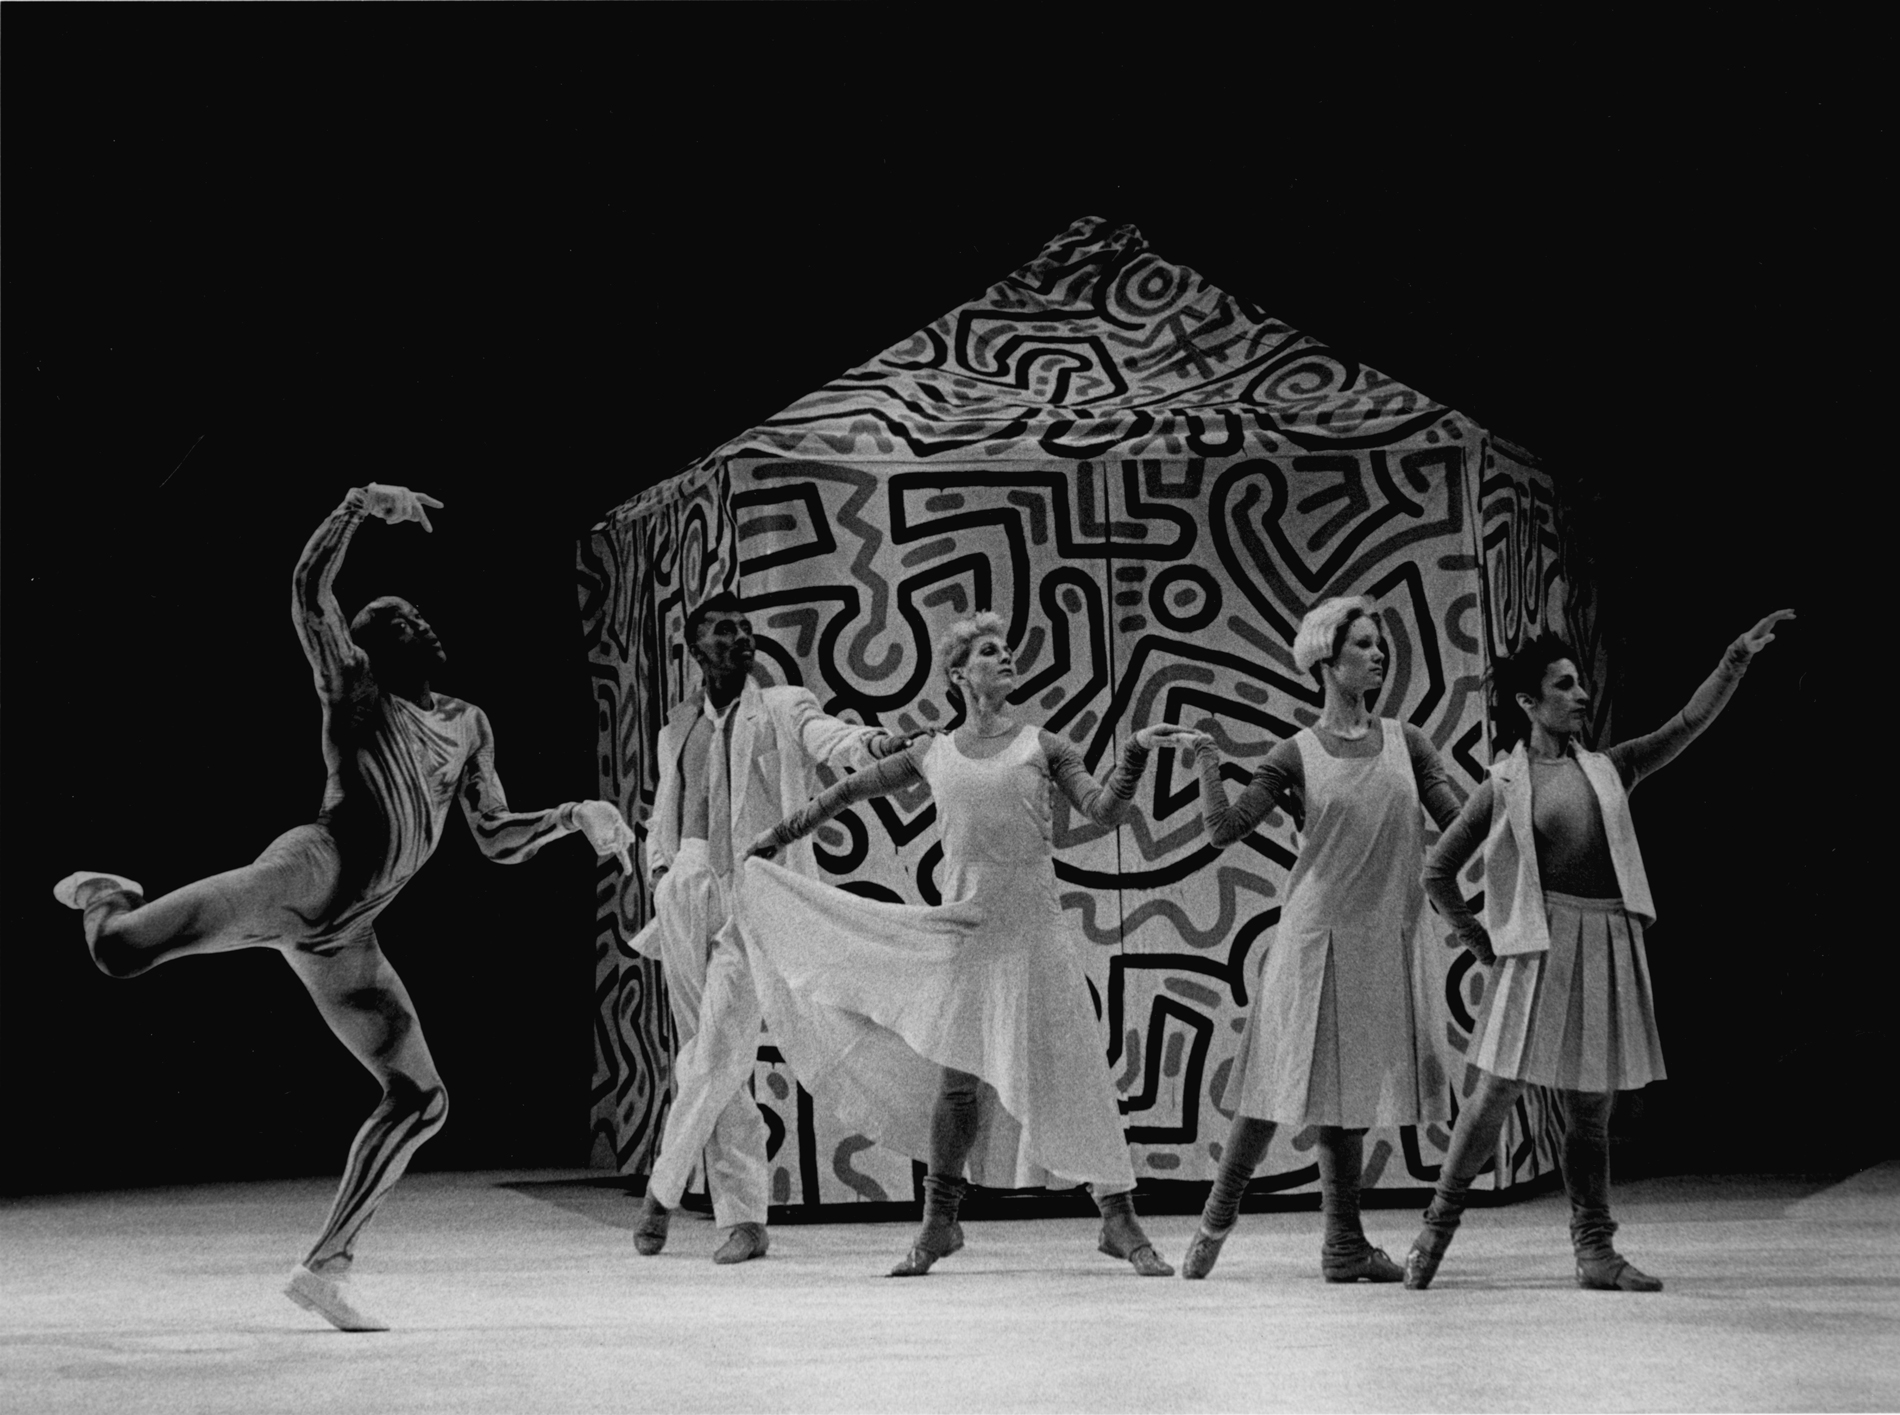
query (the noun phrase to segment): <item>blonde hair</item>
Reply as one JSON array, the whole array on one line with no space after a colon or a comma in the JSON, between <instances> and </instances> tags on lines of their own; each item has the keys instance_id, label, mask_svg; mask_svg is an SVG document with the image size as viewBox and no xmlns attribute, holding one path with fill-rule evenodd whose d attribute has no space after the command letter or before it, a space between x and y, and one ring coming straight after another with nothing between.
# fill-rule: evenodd
<instances>
[{"instance_id":1,"label":"blonde hair","mask_svg":"<svg viewBox=\"0 0 1900 1415\"><path fill-rule=\"evenodd\" d=\"M1384 631L1373 602L1366 596L1341 596L1327 599L1307 613L1300 623L1292 648L1295 663L1299 671L1316 674L1319 663L1334 661L1342 647L1347 629L1354 620L1364 616L1372 620L1383 643Z\"/></svg>"},{"instance_id":2,"label":"blonde hair","mask_svg":"<svg viewBox=\"0 0 1900 1415\"><path fill-rule=\"evenodd\" d=\"M986 635L1007 636L1007 623L999 614L987 610L977 612L973 617L952 623L938 641L936 649L939 667L948 694L953 704L962 704L962 692L952 677L952 671L967 663L977 640Z\"/></svg>"}]
</instances>

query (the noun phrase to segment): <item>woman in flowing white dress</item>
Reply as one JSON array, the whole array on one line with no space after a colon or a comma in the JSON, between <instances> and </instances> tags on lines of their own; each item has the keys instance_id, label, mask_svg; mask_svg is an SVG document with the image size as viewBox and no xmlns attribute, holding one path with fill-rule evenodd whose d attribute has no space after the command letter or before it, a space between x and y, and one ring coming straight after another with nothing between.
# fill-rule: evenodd
<instances>
[{"instance_id":1,"label":"woman in flowing white dress","mask_svg":"<svg viewBox=\"0 0 1900 1415\"><path fill-rule=\"evenodd\" d=\"M1087 1183L1104 1220L1099 1248L1145 1276L1171 1275L1142 1230L1131 1204L1135 1183L1117 1100L1073 931L1064 919L1052 867L1052 788L1088 821L1111 826L1126 816L1152 745L1184 739L1185 729L1152 726L1134 734L1104 782L1091 779L1072 744L1011 717L1006 701L1017 680L1001 617L985 612L952 627L937 655L952 692L968 706L965 724L848 777L752 844L738 901L761 1003L780 1047L806 1087L847 1121L891 1149L928 1162L922 1229L892 1276L917 1276L964 1245L958 1212L967 1179L992 1187ZM920 782L929 785L943 844L942 906L895 905L811 881L769 863L769 856L848 806Z\"/></svg>"},{"instance_id":2,"label":"woman in flowing white dress","mask_svg":"<svg viewBox=\"0 0 1900 1415\"><path fill-rule=\"evenodd\" d=\"M1243 1192L1279 1126L1315 1127L1324 1229L1320 1269L1327 1282L1398 1282L1403 1270L1365 1237L1360 1218L1363 1138L1366 1128L1410 1125L1448 1117L1445 1077L1429 1033L1416 948L1422 904L1423 807L1442 827L1456 818L1460 804L1431 741L1415 726L1369 714L1365 702L1383 686L1387 648L1374 604L1358 596L1327 599L1304 617L1294 643L1295 664L1318 679L1325 694L1320 720L1274 747L1236 804L1229 805L1213 738L1198 733L1191 743L1201 775L1203 812L1210 841L1222 847L1242 838L1279 804L1301 821L1301 846L1227 1091L1234 1113L1217 1176L1181 1268L1186 1279L1206 1278L1235 1225Z\"/></svg>"}]
</instances>

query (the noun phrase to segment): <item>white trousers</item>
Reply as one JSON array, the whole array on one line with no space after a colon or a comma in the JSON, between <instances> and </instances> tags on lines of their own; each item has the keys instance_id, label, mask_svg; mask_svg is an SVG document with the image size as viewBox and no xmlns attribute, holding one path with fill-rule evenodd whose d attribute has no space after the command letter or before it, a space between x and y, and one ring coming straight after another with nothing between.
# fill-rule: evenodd
<instances>
[{"instance_id":1,"label":"white trousers","mask_svg":"<svg viewBox=\"0 0 1900 1415\"><path fill-rule=\"evenodd\" d=\"M728 905L728 881L711 870L704 840L685 840L654 896L661 957L679 1047L674 1066L674 1095L662 1138L660 1157L649 1180L648 1193L668 1208L678 1205L702 1151L717 1226L766 1221L768 1200L767 1129L751 1093L762 1015L741 937Z\"/></svg>"}]
</instances>

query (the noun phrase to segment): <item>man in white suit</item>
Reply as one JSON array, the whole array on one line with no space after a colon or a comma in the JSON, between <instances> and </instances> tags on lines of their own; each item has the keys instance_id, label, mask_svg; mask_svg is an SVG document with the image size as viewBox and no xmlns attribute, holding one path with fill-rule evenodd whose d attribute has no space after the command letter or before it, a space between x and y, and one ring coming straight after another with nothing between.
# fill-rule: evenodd
<instances>
[{"instance_id":1,"label":"man in white suit","mask_svg":"<svg viewBox=\"0 0 1900 1415\"><path fill-rule=\"evenodd\" d=\"M754 838L815 794L815 764L862 767L907 745L909 740L825 715L811 691L793 687L760 688L750 677L754 651L752 628L736 595L723 591L696 606L687 616L685 639L703 677L702 689L677 706L659 734L659 783L647 835L646 856L656 915L632 946L662 962L680 1046L674 1067L674 1097L635 1233L636 1250L657 1255L665 1245L670 1215L703 1151L716 1224L728 1233L713 1260L726 1265L767 1253L767 1130L750 1091L762 1014L729 901L735 862ZM787 849L781 862L815 879L818 866L807 839Z\"/></svg>"}]
</instances>

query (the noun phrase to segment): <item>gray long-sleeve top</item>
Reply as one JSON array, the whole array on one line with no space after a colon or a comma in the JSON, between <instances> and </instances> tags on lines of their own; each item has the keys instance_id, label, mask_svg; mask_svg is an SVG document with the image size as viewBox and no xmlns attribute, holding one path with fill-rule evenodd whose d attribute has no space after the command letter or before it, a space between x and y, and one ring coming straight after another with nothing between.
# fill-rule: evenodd
<instances>
[{"instance_id":1,"label":"gray long-sleeve top","mask_svg":"<svg viewBox=\"0 0 1900 1415\"><path fill-rule=\"evenodd\" d=\"M1555 760L1532 758L1532 819L1539 878L1544 890L1586 898L1616 898L1620 893L1596 796L1573 754ZM1488 778L1467 802L1457 821L1447 830L1428 858L1422 883L1433 906L1467 947L1487 959L1492 951L1483 925L1464 897L1456 876L1482 847L1490 829L1496 785ZM1732 646L1714 672L1700 685L1686 706L1656 731L1613 745L1606 751L1626 791L1673 759L1716 718L1733 694L1750 660Z\"/></svg>"},{"instance_id":2,"label":"gray long-sleeve top","mask_svg":"<svg viewBox=\"0 0 1900 1415\"><path fill-rule=\"evenodd\" d=\"M1284 806L1297 822L1303 825L1304 779L1300 751L1294 739L1288 738L1273 747L1236 803L1230 805L1220 773L1221 761L1218 752L1204 751L1199 758L1202 811L1207 835L1212 844L1223 848L1246 836L1277 806ZM1420 800L1430 817L1442 829L1459 815L1459 798L1433 745L1421 730L1407 723L1402 729ZM1320 738L1323 750L1338 758L1373 758L1383 750L1383 740L1370 733L1358 740ZM1381 721L1381 731L1390 730L1393 724Z\"/></svg>"}]
</instances>

